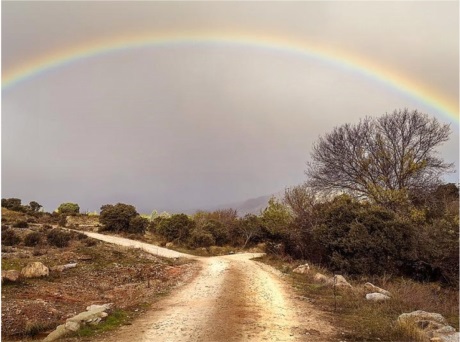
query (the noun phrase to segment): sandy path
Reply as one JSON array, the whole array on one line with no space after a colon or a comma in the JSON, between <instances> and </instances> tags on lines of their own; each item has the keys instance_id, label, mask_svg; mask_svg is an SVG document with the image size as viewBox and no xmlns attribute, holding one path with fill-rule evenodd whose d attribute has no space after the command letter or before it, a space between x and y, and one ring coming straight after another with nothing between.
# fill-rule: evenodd
<instances>
[{"instance_id":1,"label":"sandy path","mask_svg":"<svg viewBox=\"0 0 460 342\"><path fill-rule=\"evenodd\" d=\"M142 242L119 237L107 235L91 232L78 231L79 233L83 233L92 238L122 246L128 247L139 248L144 250L149 253L160 256L168 258L177 258L181 257L190 258L196 258L188 254L181 253L176 251L150 244Z\"/></svg>"},{"instance_id":2,"label":"sandy path","mask_svg":"<svg viewBox=\"0 0 460 342\"><path fill-rule=\"evenodd\" d=\"M168 297L154 304L153 309L129 325L96 339L95 341L125 341L129 342L142 341L175 342L198 341L332 341L334 330L321 316L319 312L310 304L296 298L292 289L282 278L279 272L266 265L249 259L259 255L250 253L207 258L200 258L135 241L93 233L86 233L95 238L103 237L103 241L141 248L155 254L172 257L184 256L199 260L202 266L201 271L193 281L178 289Z\"/></svg>"}]
</instances>

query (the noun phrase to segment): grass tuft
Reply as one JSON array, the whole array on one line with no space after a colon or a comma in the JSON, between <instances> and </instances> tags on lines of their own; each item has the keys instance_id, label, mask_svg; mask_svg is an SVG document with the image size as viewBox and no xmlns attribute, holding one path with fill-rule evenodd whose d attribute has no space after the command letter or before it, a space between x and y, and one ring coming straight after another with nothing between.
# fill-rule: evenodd
<instances>
[{"instance_id":1,"label":"grass tuft","mask_svg":"<svg viewBox=\"0 0 460 342\"><path fill-rule=\"evenodd\" d=\"M29 337L34 337L45 331L49 329L49 325L47 325L42 322L34 321L30 321L32 322L27 322L23 332L24 336Z\"/></svg>"},{"instance_id":2,"label":"grass tuft","mask_svg":"<svg viewBox=\"0 0 460 342\"><path fill-rule=\"evenodd\" d=\"M123 310L117 309L106 317L107 318L96 325L87 325L78 330L75 335L79 337L88 337L93 336L97 334L112 330L118 327L127 322L128 318L128 314Z\"/></svg>"}]
</instances>

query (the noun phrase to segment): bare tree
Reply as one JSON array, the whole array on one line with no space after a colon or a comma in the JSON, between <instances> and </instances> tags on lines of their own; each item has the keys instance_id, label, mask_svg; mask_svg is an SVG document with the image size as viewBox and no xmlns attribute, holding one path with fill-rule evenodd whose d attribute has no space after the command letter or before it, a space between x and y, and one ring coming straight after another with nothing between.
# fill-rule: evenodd
<instances>
[{"instance_id":1,"label":"bare tree","mask_svg":"<svg viewBox=\"0 0 460 342\"><path fill-rule=\"evenodd\" d=\"M284 203L290 208L292 212L294 217L300 222L305 223L311 223L312 217L313 217L314 205L318 202L319 194L304 183L304 184L299 185L288 188L285 189L284 199Z\"/></svg>"},{"instance_id":2,"label":"bare tree","mask_svg":"<svg viewBox=\"0 0 460 342\"><path fill-rule=\"evenodd\" d=\"M428 188L438 184L440 175L450 170L454 164L448 164L436 155L435 148L447 140L451 131L450 125L440 124L437 120L415 110L410 112L406 109L397 111L378 118L366 118L355 125L347 124L337 127L331 132L320 138L313 148L312 161L308 163L306 173L309 178L309 185L316 189L346 192L359 197L367 197L381 204L393 203L406 196L408 192L422 188Z\"/></svg>"}]
</instances>

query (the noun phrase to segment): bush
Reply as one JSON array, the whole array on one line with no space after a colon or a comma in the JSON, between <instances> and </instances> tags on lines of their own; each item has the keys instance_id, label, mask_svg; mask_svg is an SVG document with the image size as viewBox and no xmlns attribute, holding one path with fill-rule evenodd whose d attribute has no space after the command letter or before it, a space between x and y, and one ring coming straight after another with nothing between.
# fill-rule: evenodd
<instances>
[{"instance_id":1,"label":"bush","mask_svg":"<svg viewBox=\"0 0 460 342\"><path fill-rule=\"evenodd\" d=\"M1 201L1 206L10 210L14 211L18 211L22 212L24 211L24 207L21 204L21 199L15 198L7 198L9 199L2 198Z\"/></svg>"},{"instance_id":2,"label":"bush","mask_svg":"<svg viewBox=\"0 0 460 342\"><path fill-rule=\"evenodd\" d=\"M41 241L41 234L37 232L30 232L24 239L24 244L27 246L32 247L38 245Z\"/></svg>"},{"instance_id":3,"label":"bush","mask_svg":"<svg viewBox=\"0 0 460 342\"><path fill-rule=\"evenodd\" d=\"M60 248L68 246L71 239L72 239L72 235L70 233L64 232L58 229L52 229L47 235L47 240L50 245Z\"/></svg>"},{"instance_id":4,"label":"bush","mask_svg":"<svg viewBox=\"0 0 460 342\"><path fill-rule=\"evenodd\" d=\"M207 247L211 246L215 244L215 240L212 234L206 231L200 229L197 229L193 230L190 236L190 245L193 247Z\"/></svg>"},{"instance_id":5,"label":"bush","mask_svg":"<svg viewBox=\"0 0 460 342\"><path fill-rule=\"evenodd\" d=\"M80 208L78 204L74 203L62 203L58 208L57 210L59 214L70 215L74 215L79 214L79 212Z\"/></svg>"},{"instance_id":6,"label":"bush","mask_svg":"<svg viewBox=\"0 0 460 342\"><path fill-rule=\"evenodd\" d=\"M114 205L105 205L101 207L99 222L104 225L103 230L107 231L120 232L129 232L131 220L139 215L136 210L134 206L121 203ZM136 226L132 229L141 229L142 223L137 219L132 223Z\"/></svg>"},{"instance_id":7,"label":"bush","mask_svg":"<svg viewBox=\"0 0 460 342\"><path fill-rule=\"evenodd\" d=\"M149 220L140 216L136 216L132 218L131 219L129 223L129 227L128 231L131 233L138 234L144 234L149 224Z\"/></svg>"},{"instance_id":8,"label":"bush","mask_svg":"<svg viewBox=\"0 0 460 342\"><path fill-rule=\"evenodd\" d=\"M381 275L385 273L400 273L404 271L403 266L412 262L416 258L415 229L408 221L399 219L394 212L388 210L378 206L357 202L346 196L341 196L323 207L322 223L313 229L314 238L325 247L326 254L324 256L333 270L351 274Z\"/></svg>"},{"instance_id":9,"label":"bush","mask_svg":"<svg viewBox=\"0 0 460 342\"><path fill-rule=\"evenodd\" d=\"M195 225L194 221L190 219L187 215L183 214L176 214L168 218L161 219L158 223L156 227L157 232L161 235L165 237L170 241L184 242L189 238L190 232L194 227Z\"/></svg>"},{"instance_id":10,"label":"bush","mask_svg":"<svg viewBox=\"0 0 460 342\"><path fill-rule=\"evenodd\" d=\"M58 225L61 227L65 227L67 222L67 218L65 214L64 215L60 215L58 222Z\"/></svg>"},{"instance_id":11,"label":"bush","mask_svg":"<svg viewBox=\"0 0 460 342\"><path fill-rule=\"evenodd\" d=\"M84 240L85 245L88 247L96 246L99 242L98 240L91 238L89 238Z\"/></svg>"},{"instance_id":12,"label":"bush","mask_svg":"<svg viewBox=\"0 0 460 342\"><path fill-rule=\"evenodd\" d=\"M88 236L85 234L81 233L77 233L76 237L77 237L78 240L84 240L88 239Z\"/></svg>"},{"instance_id":13,"label":"bush","mask_svg":"<svg viewBox=\"0 0 460 342\"><path fill-rule=\"evenodd\" d=\"M27 221L18 221L13 224L13 227L18 228L27 228L29 226Z\"/></svg>"},{"instance_id":14,"label":"bush","mask_svg":"<svg viewBox=\"0 0 460 342\"><path fill-rule=\"evenodd\" d=\"M418 248L418 258L417 262L409 266L412 273L415 279L423 281L441 281L450 285L458 288L459 266L459 249L458 244L459 238L458 219L445 217L445 218L434 220L433 224L427 224L419 228L417 236Z\"/></svg>"},{"instance_id":15,"label":"bush","mask_svg":"<svg viewBox=\"0 0 460 342\"><path fill-rule=\"evenodd\" d=\"M1 240L2 245L9 246L13 246L18 245L21 241L21 239L13 230L9 229L1 232Z\"/></svg>"},{"instance_id":16,"label":"bush","mask_svg":"<svg viewBox=\"0 0 460 342\"><path fill-rule=\"evenodd\" d=\"M214 241L212 244L217 244L215 245L221 246L228 242L229 238L229 234L224 225L220 222L213 220L209 220L203 227L203 231L206 232L211 235L211 236Z\"/></svg>"}]
</instances>

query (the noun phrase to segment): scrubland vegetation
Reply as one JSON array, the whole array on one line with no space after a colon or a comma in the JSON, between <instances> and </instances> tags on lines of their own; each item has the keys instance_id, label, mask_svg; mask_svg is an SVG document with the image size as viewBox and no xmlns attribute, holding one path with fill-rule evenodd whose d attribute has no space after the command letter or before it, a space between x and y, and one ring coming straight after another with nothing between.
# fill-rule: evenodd
<instances>
[{"instance_id":1,"label":"scrubland vegetation","mask_svg":"<svg viewBox=\"0 0 460 342\"><path fill-rule=\"evenodd\" d=\"M348 329L350 338L357 340L387 339L392 340L410 340L406 332L400 331L392 324L400 313L419 309L442 313L458 330L459 222L459 190L456 184L442 182L440 177L452 167L437 157L435 148L448 139L451 128L421 113L404 110L375 119L366 118L356 125L343 125L321 138L315 146L306 172L308 179L306 183L286 189L283 199L272 198L262 213L240 217L235 210L199 211L193 215L158 213L154 211L149 218L142 217L131 204L102 205L99 219L101 231L130 234L145 239L147 235L156 242L171 248L194 250L197 254L208 255L259 246L267 253L266 261L289 273L294 264L307 261L326 272L343 275L356 282L371 281L395 294L393 300L377 305L368 303L357 293L333 294L330 288L314 284L309 277L292 275L294 284L304 296L313 300L326 310L337 313L338 323ZM29 222L59 223L65 226L65 214L80 215L73 205L61 205L57 213L49 214L39 212L40 205L35 201L23 207L18 199L2 199L2 206L12 211L27 213ZM17 237L2 226L2 244L19 244ZM37 238L27 237L27 245L35 245ZM9 223L19 225L10 214ZM48 243L56 239L48 235Z\"/></svg>"}]
</instances>

